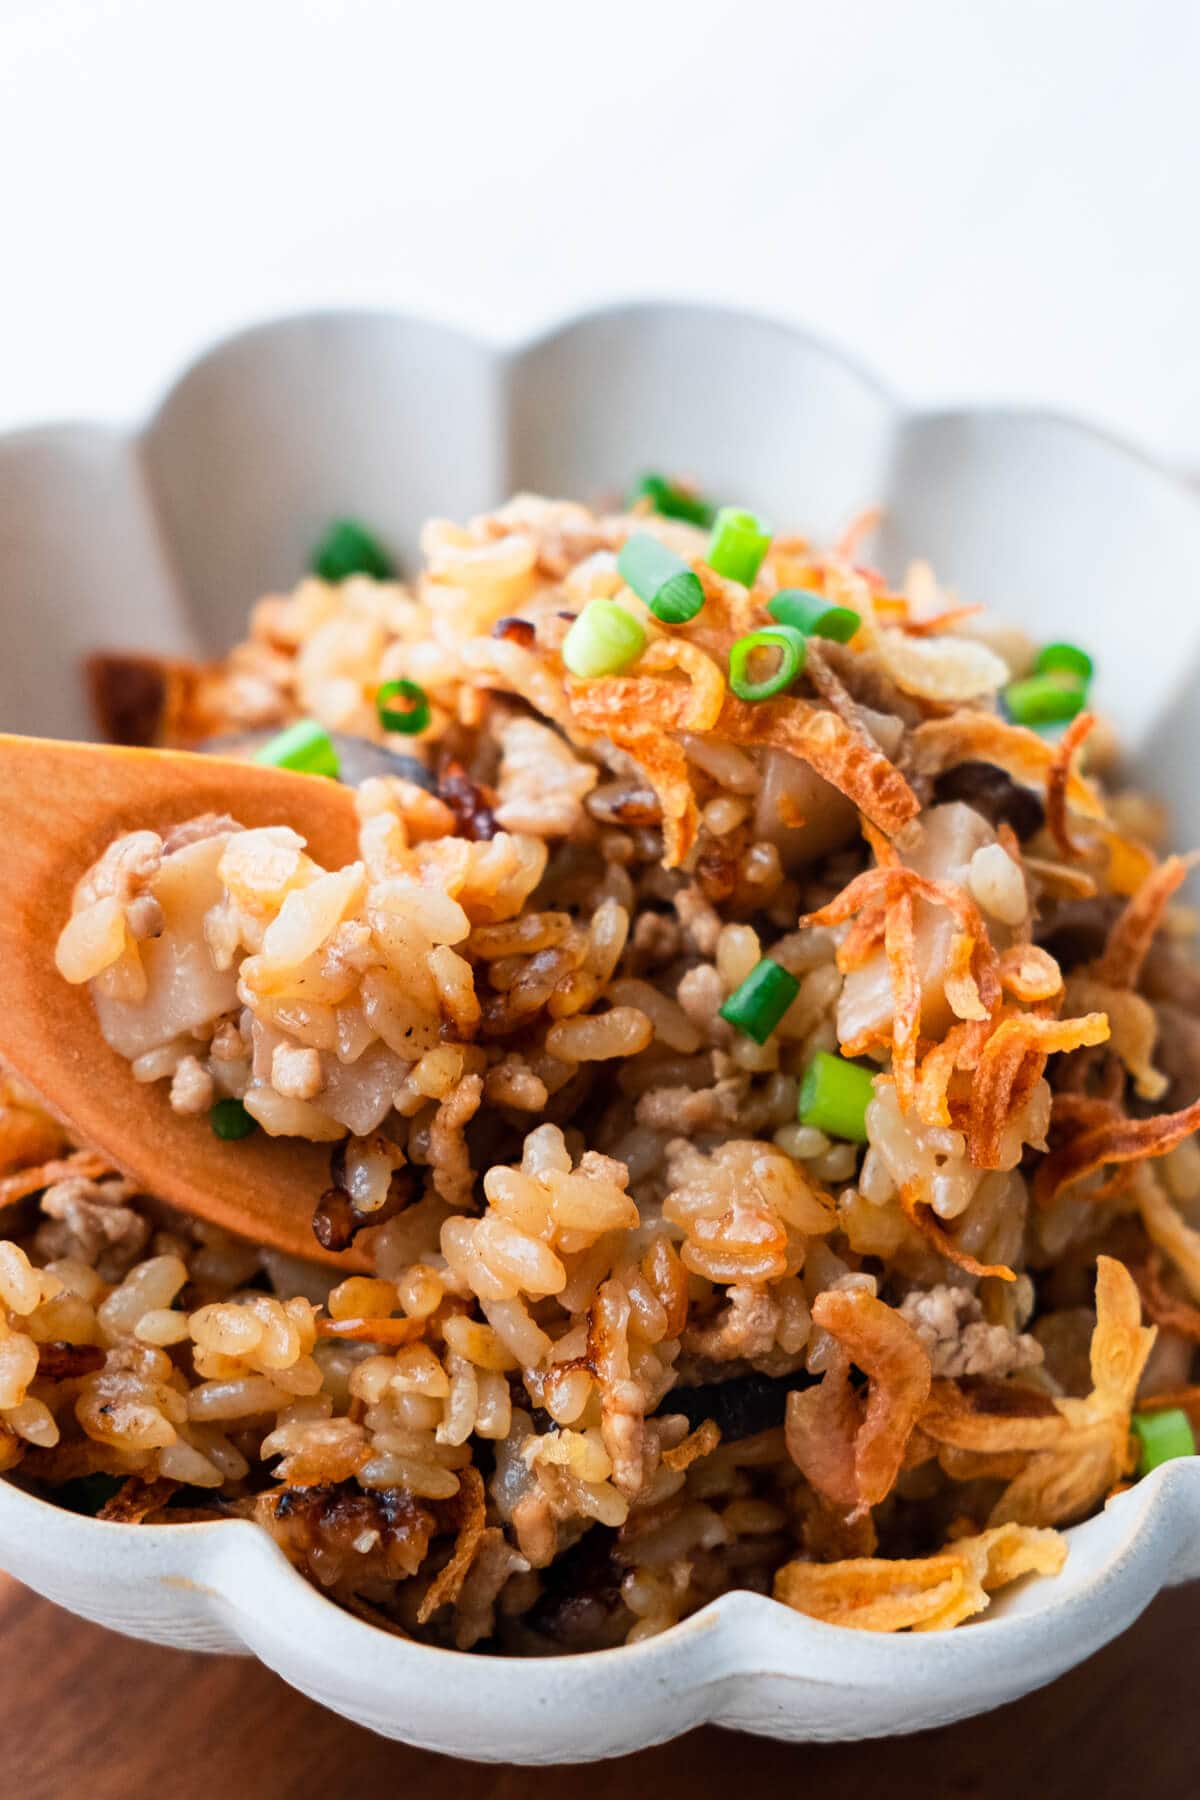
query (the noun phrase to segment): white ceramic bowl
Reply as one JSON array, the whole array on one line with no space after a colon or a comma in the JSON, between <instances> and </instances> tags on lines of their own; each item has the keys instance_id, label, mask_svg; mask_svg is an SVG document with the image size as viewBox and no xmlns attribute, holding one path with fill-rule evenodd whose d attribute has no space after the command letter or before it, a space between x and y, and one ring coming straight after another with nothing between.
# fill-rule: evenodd
<instances>
[{"instance_id":1,"label":"white ceramic bowl","mask_svg":"<svg viewBox=\"0 0 1200 1800\"><path fill-rule=\"evenodd\" d=\"M896 573L912 555L928 556L945 580L1048 637L1078 638L1099 653L1098 703L1118 721L1150 784L1173 801L1180 842L1200 843L1200 709L1191 702L1200 655L1200 505L1172 479L1086 428L1042 415L989 411L905 415L875 380L806 335L760 320L703 308L642 304L580 317L515 352L495 350L428 323L386 315L324 315L263 326L219 345L186 372L138 433L93 426L49 427L0 439L0 584L8 639L0 674L0 722L6 728L73 736L88 729L76 670L82 653L99 645L214 652L234 639L258 594L291 585L329 516L361 513L411 562L427 515L467 516L518 488L582 497L614 491L642 467L694 470L710 493L756 505L776 521L828 538L866 501L889 508L875 558ZM1200 1461L1168 1465L1074 1531L1064 1573L1008 1591L982 1619L954 1633L887 1638L822 1626L754 1594L730 1594L663 1636L631 1648L562 1659L469 1658L388 1637L332 1606L297 1575L266 1536L244 1522L127 1528L72 1516L0 1480L0 1564L61 1605L123 1631L178 1647L252 1651L303 1691L379 1732L461 1756L535 1763L591 1759L663 1740L706 1720L797 1740L908 1733L999 1705L1055 1677L1123 1629L1165 1583L1200 1574Z\"/></svg>"}]
</instances>

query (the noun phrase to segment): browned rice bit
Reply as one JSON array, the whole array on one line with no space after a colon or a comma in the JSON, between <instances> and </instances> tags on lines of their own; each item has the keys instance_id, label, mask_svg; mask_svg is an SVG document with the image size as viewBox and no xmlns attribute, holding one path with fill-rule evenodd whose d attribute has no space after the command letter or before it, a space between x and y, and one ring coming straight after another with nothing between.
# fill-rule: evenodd
<instances>
[{"instance_id":1,"label":"browned rice bit","mask_svg":"<svg viewBox=\"0 0 1200 1800\"><path fill-rule=\"evenodd\" d=\"M1153 809L1089 779L1086 724L1054 746L1005 720L996 696L1033 654L916 573L901 591L857 563L857 526L831 554L777 537L750 590L713 573L694 527L523 496L470 524L429 523L414 583L309 580L255 608L247 640L213 666L98 658L92 676L109 728L123 739L189 744L277 728L301 716L406 757L359 785L360 861L326 871L285 823L254 831L217 817L161 839L152 823L114 843L78 885L57 953L66 980L90 983L101 1028L141 1082L165 1081L181 1113L236 1099L261 1130L329 1143L330 1183L307 1200L324 1247L368 1246L375 1273L338 1279L169 1214L8 1085L0 1100L0 1468L70 1505L134 1524L237 1515L258 1519L307 1578L363 1619L431 1643L534 1653L589 1649L652 1636L730 1587L750 1587L835 1624L878 1630L947 1628L978 1613L1007 1581L1062 1566L1060 1527L1088 1516L1130 1473L1133 1406L1189 1405L1200 1324L1200 1056L1180 1052L1200 986L1179 945L1191 919L1171 901L1186 869L1129 833ZM727 654L781 587L801 587L859 615L848 645L814 640L806 674L761 704L730 692ZM632 529L654 531L699 573L706 603L690 624L664 626L623 582L616 557ZM872 1072L862 1143L798 1119L798 1088L815 1054L841 1051ZM632 667L580 680L561 659L570 621L593 599L616 600L647 634ZM721 1011L766 956L790 975L795 995L760 1045ZM385 732L374 696L397 678L420 684L431 716L415 736Z\"/></svg>"}]
</instances>

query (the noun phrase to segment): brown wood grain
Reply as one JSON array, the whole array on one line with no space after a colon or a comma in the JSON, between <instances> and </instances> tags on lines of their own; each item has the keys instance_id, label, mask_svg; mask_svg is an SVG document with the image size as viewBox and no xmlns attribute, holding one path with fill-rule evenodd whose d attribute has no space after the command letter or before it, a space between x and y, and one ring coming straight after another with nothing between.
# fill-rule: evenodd
<instances>
[{"instance_id":1,"label":"brown wood grain","mask_svg":"<svg viewBox=\"0 0 1200 1800\"><path fill-rule=\"evenodd\" d=\"M827 1793L839 1800L916 1800L917 1796L979 1800L1035 1794L1046 1799L1183 1800L1200 1792L1200 1710L1195 1703L1200 1585L1162 1595L1129 1633L1053 1686L983 1719L891 1742L793 1747L708 1729L633 1757L591 1766L540 1771L464 1765L382 1740L316 1706L249 1659L219 1658L164 1650L114 1636L75 1619L0 1576L0 1796L8 1800L284 1800L338 1800L393 1791L431 1800L456 1800L468 1787L473 1800L525 1800L534 1781L539 1800L669 1800L731 1795L756 1800Z\"/></svg>"}]
</instances>

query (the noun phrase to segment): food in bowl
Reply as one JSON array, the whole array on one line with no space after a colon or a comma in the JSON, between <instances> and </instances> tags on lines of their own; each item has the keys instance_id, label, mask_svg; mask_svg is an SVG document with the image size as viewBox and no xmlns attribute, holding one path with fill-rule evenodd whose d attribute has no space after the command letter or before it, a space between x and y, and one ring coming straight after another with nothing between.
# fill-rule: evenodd
<instances>
[{"instance_id":1,"label":"food in bowl","mask_svg":"<svg viewBox=\"0 0 1200 1800\"><path fill-rule=\"evenodd\" d=\"M1121 784L1115 744L1086 708L1091 661L1076 645L1037 646L944 597L920 567L897 589L861 560L862 520L827 552L660 479L631 511L608 514L526 496L465 526L429 524L416 582L401 585L372 536L344 521L293 594L260 601L246 642L211 667L108 657L92 671L107 728L124 741L209 746L357 782L360 860L325 870L291 829L210 815L160 835L153 820L109 846L66 904L56 956L64 980L90 984L100 1029L140 1083L168 1083L172 1107L230 1143L256 1130L329 1144L329 1186L298 1198L325 1253L366 1252L371 1274L298 1263L168 1212L11 1087L0 1116L1 1204L23 1213L0 1250L0 1464L40 1491L126 1524L232 1516L257 1518L310 1580L365 1619L435 1644L525 1653L602 1648L657 1633L731 1586L753 1587L821 1620L878 1630L941 1629L977 1615L1008 1581L1062 1567L1067 1526L1165 1458L1194 1450L1193 1346L1200 1338L1200 1043L1183 858L1158 855L1164 824L1152 802Z\"/></svg>"}]
</instances>

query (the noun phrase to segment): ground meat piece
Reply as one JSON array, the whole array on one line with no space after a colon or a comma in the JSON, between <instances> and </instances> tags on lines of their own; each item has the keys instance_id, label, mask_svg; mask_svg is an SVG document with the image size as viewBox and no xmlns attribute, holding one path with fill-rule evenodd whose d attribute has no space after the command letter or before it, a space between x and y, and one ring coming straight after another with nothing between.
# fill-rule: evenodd
<instances>
[{"instance_id":1,"label":"ground meat piece","mask_svg":"<svg viewBox=\"0 0 1200 1800\"><path fill-rule=\"evenodd\" d=\"M717 1361L763 1358L774 1350L780 1318L780 1305L765 1289L746 1284L734 1284L728 1288L728 1303L713 1326L693 1328L684 1335L684 1348L691 1354Z\"/></svg>"},{"instance_id":2,"label":"ground meat piece","mask_svg":"<svg viewBox=\"0 0 1200 1800\"><path fill-rule=\"evenodd\" d=\"M1006 1327L985 1322L978 1297L969 1289L940 1284L927 1291L915 1291L906 1296L898 1311L912 1325L930 1357L934 1376L948 1378L971 1376L997 1378L1042 1362L1042 1347L1031 1337L1012 1333Z\"/></svg>"},{"instance_id":3,"label":"ground meat piece","mask_svg":"<svg viewBox=\"0 0 1200 1800\"><path fill-rule=\"evenodd\" d=\"M474 1177L464 1136L466 1126L478 1111L483 1095L483 1078L476 1073L464 1077L446 1099L440 1103L429 1130L429 1161L435 1190L448 1204L460 1209L468 1209L473 1199Z\"/></svg>"},{"instance_id":4,"label":"ground meat piece","mask_svg":"<svg viewBox=\"0 0 1200 1800\"><path fill-rule=\"evenodd\" d=\"M271 1065L271 1082L276 1091L285 1097L311 1102L320 1092L324 1084L319 1053L313 1047L278 1043L273 1051Z\"/></svg>"},{"instance_id":5,"label":"ground meat piece","mask_svg":"<svg viewBox=\"0 0 1200 1800\"><path fill-rule=\"evenodd\" d=\"M125 906L146 892L160 868L164 851L163 841L154 831L137 829L114 840L76 887L75 909L110 896Z\"/></svg>"},{"instance_id":6,"label":"ground meat piece","mask_svg":"<svg viewBox=\"0 0 1200 1800\"><path fill-rule=\"evenodd\" d=\"M173 1110L184 1115L198 1115L207 1111L213 1103L215 1091L212 1078L197 1057L189 1055L184 1057L176 1067L170 1084L170 1103Z\"/></svg>"},{"instance_id":7,"label":"ground meat piece","mask_svg":"<svg viewBox=\"0 0 1200 1800\"><path fill-rule=\"evenodd\" d=\"M1021 842L1033 836L1044 824L1045 814L1042 802L1033 791L1017 783L1003 770L990 763L967 761L945 770L936 778L933 795L938 803L961 801L979 813L995 827L1003 822L1009 824Z\"/></svg>"},{"instance_id":8,"label":"ground meat piece","mask_svg":"<svg viewBox=\"0 0 1200 1800\"><path fill-rule=\"evenodd\" d=\"M741 1137L762 1131L772 1118L773 1103L766 1091L754 1092L749 1076L738 1074L723 1077L710 1087L694 1088L684 1085L665 1086L648 1090L637 1102L636 1115L638 1124L690 1138L698 1133L731 1134Z\"/></svg>"},{"instance_id":9,"label":"ground meat piece","mask_svg":"<svg viewBox=\"0 0 1200 1800\"><path fill-rule=\"evenodd\" d=\"M584 807L585 797L595 785L599 773L594 765L575 753L557 732L533 720L516 717L504 724L498 732L501 749L499 801L495 809L496 822L502 829L545 837L575 837L588 822Z\"/></svg>"},{"instance_id":10,"label":"ground meat piece","mask_svg":"<svg viewBox=\"0 0 1200 1800\"><path fill-rule=\"evenodd\" d=\"M742 1076L723 1079L710 1088L692 1089L684 1086L662 1087L649 1090L637 1103L636 1115L638 1124L688 1137L698 1132L717 1131L740 1124L740 1110L749 1084Z\"/></svg>"},{"instance_id":11,"label":"ground meat piece","mask_svg":"<svg viewBox=\"0 0 1200 1800\"><path fill-rule=\"evenodd\" d=\"M39 1227L35 1241L38 1254L45 1260L67 1257L98 1266L107 1279L121 1276L139 1256L150 1234L150 1220L124 1204L135 1191L121 1178L98 1181L73 1176L48 1187L39 1202L46 1221Z\"/></svg>"}]
</instances>

